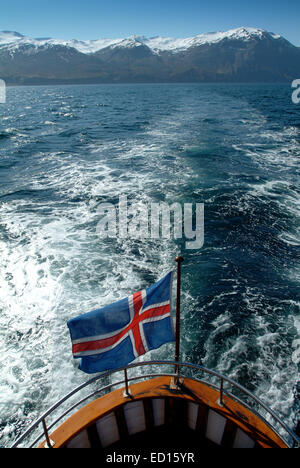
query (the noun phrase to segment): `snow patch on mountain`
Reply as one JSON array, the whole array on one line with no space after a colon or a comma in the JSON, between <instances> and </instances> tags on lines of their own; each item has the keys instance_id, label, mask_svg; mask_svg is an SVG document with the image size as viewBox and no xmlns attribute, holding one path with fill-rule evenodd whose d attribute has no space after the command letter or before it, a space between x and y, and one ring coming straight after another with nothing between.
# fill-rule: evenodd
<instances>
[{"instance_id":1,"label":"snow patch on mountain","mask_svg":"<svg viewBox=\"0 0 300 468\"><path fill-rule=\"evenodd\" d=\"M20 41L24 39L24 36L21 34L16 32L8 31L4 31L0 32L0 46L3 45L5 45L13 43Z\"/></svg>"}]
</instances>

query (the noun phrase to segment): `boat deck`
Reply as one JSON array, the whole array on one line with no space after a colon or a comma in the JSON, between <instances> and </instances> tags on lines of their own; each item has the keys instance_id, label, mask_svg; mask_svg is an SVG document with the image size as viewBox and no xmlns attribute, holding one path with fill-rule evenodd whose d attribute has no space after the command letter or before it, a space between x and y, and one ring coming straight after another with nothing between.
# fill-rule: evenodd
<instances>
[{"instance_id":1,"label":"boat deck","mask_svg":"<svg viewBox=\"0 0 300 468\"><path fill-rule=\"evenodd\" d=\"M285 444L261 419L237 402L225 395L220 406L219 392L205 384L187 378L176 388L172 387L172 380L168 377L159 377L135 384L130 387L131 397L124 395L124 389L118 389L92 402L74 414L55 431L50 435L55 448L98 448L107 451L135 448L181 448L198 449L202 447L235 448L286 448ZM39 447L46 446L44 441Z\"/></svg>"}]
</instances>

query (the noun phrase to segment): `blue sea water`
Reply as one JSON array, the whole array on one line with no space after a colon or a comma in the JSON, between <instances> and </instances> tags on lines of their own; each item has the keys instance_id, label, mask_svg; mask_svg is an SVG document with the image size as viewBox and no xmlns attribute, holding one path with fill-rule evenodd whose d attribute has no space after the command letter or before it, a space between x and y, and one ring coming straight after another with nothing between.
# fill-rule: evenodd
<instances>
[{"instance_id":1,"label":"blue sea water","mask_svg":"<svg viewBox=\"0 0 300 468\"><path fill-rule=\"evenodd\" d=\"M174 267L174 259L180 252L184 257L182 295L182 360L200 364L225 374L243 385L260 397L293 428L299 417L300 312L299 217L300 106L292 103L290 85L148 84L144 85L122 85L15 87L7 89L7 103L0 106L0 376L0 445L8 448L22 431L55 401L88 378L77 369L72 358L70 340L66 323L72 317L124 297L153 283ZM101 202L117 203L121 195L127 195L129 202L150 204L154 202L205 203L205 243L200 250L186 250L185 239L100 239L96 230ZM173 359L173 345L167 345L143 359Z\"/></svg>"}]
</instances>

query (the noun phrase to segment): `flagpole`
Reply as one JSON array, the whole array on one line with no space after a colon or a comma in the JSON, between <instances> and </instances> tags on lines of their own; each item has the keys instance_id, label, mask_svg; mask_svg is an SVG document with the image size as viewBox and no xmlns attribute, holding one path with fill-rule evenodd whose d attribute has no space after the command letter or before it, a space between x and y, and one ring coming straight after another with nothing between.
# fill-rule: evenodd
<instances>
[{"instance_id":1,"label":"flagpole","mask_svg":"<svg viewBox=\"0 0 300 468\"><path fill-rule=\"evenodd\" d=\"M184 258L180 256L178 256L175 260L177 263L177 285L176 306L176 329L175 336L176 340L175 351L175 363L179 362L180 356L180 311L181 301L180 303L181 296L180 298L181 292L181 264L184 260ZM175 364L175 373L178 374L179 372L179 366Z\"/></svg>"}]
</instances>

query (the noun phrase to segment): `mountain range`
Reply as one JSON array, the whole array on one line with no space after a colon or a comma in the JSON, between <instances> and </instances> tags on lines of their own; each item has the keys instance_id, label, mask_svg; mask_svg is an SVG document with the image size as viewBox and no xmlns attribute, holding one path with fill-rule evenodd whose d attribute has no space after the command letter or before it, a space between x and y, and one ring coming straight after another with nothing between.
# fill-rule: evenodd
<instances>
[{"instance_id":1,"label":"mountain range","mask_svg":"<svg viewBox=\"0 0 300 468\"><path fill-rule=\"evenodd\" d=\"M48 38L29 38L17 32L5 31L0 32L0 78L13 85L28 84L112 83L161 82L289 82L300 77L300 47L295 46L281 36L258 28L241 27L224 32L209 33L181 39L175 38L133 36L128 38L112 39L100 39L83 41L77 40L63 40Z\"/></svg>"}]
</instances>

